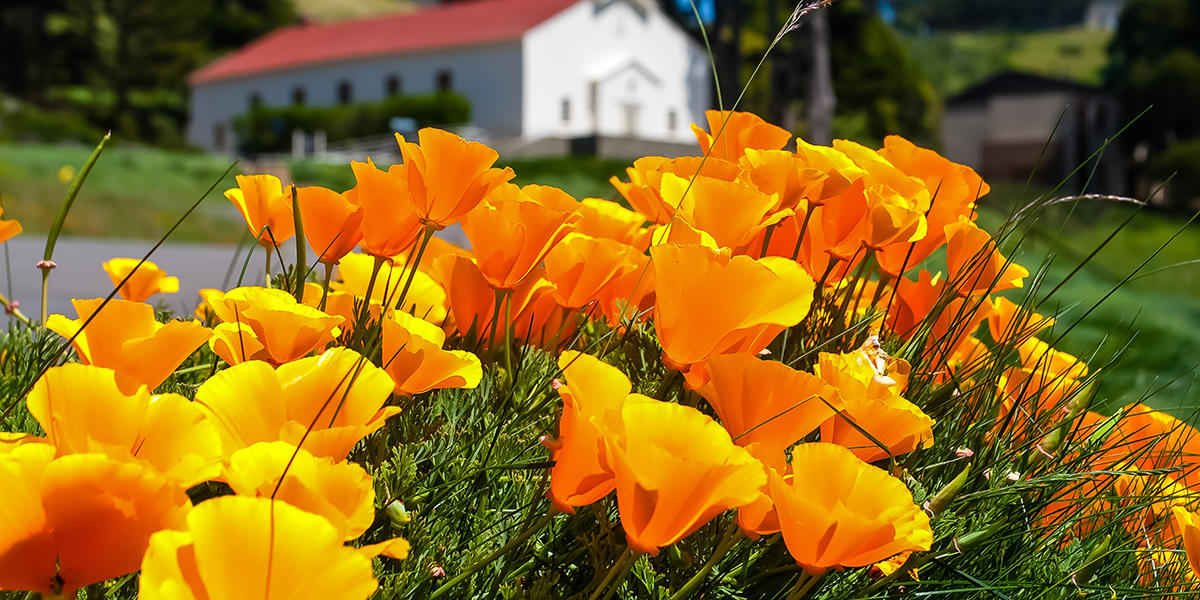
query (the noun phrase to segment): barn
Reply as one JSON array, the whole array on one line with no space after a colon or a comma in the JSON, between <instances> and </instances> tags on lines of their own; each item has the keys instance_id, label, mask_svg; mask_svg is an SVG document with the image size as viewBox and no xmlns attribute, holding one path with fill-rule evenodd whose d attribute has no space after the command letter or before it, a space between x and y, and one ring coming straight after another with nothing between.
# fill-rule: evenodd
<instances>
[{"instance_id":1,"label":"barn","mask_svg":"<svg viewBox=\"0 0 1200 600\"><path fill-rule=\"evenodd\" d=\"M190 77L188 142L214 153L233 154L239 146L231 122L255 105L278 106L301 104L316 106L380 100L391 94L417 94L452 88L472 103L472 131L501 148L528 153L556 153L581 140L609 140L609 145L642 142L637 151L670 150L670 146L694 143L688 124L701 121L710 102L711 74L706 51L686 30L662 12L654 0L470 0L426 7L416 11L327 24L299 24L279 29L195 71Z\"/></svg>"}]
</instances>

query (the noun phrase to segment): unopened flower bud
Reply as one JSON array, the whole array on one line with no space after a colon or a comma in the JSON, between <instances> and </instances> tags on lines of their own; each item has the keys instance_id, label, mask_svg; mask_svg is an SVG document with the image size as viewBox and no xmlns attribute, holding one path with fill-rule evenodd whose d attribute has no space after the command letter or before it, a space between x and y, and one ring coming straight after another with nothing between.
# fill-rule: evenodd
<instances>
[{"instance_id":1,"label":"unopened flower bud","mask_svg":"<svg viewBox=\"0 0 1200 600\"><path fill-rule=\"evenodd\" d=\"M403 502L396 500L387 505L386 512L393 524L398 525L403 525L409 523L412 519L411 515L407 510Z\"/></svg>"}]
</instances>

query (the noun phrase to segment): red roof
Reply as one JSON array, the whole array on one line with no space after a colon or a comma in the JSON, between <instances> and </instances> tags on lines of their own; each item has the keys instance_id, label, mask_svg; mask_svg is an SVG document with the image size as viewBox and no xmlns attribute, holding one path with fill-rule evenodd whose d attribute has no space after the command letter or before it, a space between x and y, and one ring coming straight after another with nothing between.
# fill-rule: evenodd
<instances>
[{"instance_id":1,"label":"red roof","mask_svg":"<svg viewBox=\"0 0 1200 600\"><path fill-rule=\"evenodd\" d=\"M188 79L194 84L209 82L301 66L358 58L516 39L529 30L573 4L579 0L475 0L441 5L417 11L329 24L304 24L281 28L193 72Z\"/></svg>"}]
</instances>

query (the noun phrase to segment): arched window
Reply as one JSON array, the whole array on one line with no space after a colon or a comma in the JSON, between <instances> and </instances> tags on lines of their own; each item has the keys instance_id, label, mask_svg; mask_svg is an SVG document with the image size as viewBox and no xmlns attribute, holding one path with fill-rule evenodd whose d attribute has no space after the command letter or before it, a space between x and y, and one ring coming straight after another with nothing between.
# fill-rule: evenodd
<instances>
[{"instance_id":1,"label":"arched window","mask_svg":"<svg viewBox=\"0 0 1200 600\"><path fill-rule=\"evenodd\" d=\"M444 91L451 90L453 86L453 79L451 71L447 69L442 69L437 72L436 79L436 89L439 91Z\"/></svg>"},{"instance_id":2,"label":"arched window","mask_svg":"<svg viewBox=\"0 0 1200 600\"><path fill-rule=\"evenodd\" d=\"M397 75L394 74L387 77L385 81L385 95L390 96L400 94L402 90L402 85L401 78Z\"/></svg>"},{"instance_id":3,"label":"arched window","mask_svg":"<svg viewBox=\"0 0 1200 600\"><path fill-rule=\"evenodd\" d=\"M569 123L571 118L571 104L569 98L563 98L561 102L561 118L564 123Z\"/></svg>"},{"instance_id":4,"label":"arched window","mask_svg":"<svg viewBox=\"0 0 1200 600\"><path fill-rule=\"evenodd\" d=\"M353 101L353 96L351 83L347 80L343 80L338 83L337 92L338 102L342 104L347 104Z\"/></svg>"}]
</instances>

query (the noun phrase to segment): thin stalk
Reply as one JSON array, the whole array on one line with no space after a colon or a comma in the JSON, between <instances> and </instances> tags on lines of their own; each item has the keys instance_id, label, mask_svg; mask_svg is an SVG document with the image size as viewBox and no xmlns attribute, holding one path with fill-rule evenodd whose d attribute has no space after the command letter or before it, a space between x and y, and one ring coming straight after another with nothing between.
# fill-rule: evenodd
<instances>
[{"instance_id":1,"label":"thin stalk","mask_svg":"<svg viewBox=\"0 0 1200 600\"><path fill-rule=\"evenodd\" d=\"M387 258L382 256L375 256L371 274L369 278L364 297L363 309L360 315L360 323L366 324L370 315L371 298L378 274Z\"/></svg>"},{"instance_id":2,"label":"thin stalk","mask_svg":"<svg viewBox=\"0 0 1200 600\"><path fill-rule=\"evenodd\" d=\"M413 281L416 272L426 248L434 234L434 228L426 226L422 240L410 270L408 277L396 303L397 307L402 311L404 308L404 302L407 293Z\"/></svg>"},{"instance_id":3,"label":"thin stalk","mask_svg":"<svg viewBox=\"0 0 1200 600\"><path fill-rule=\"evenodd\" d=\"M513 332L512 297L513 291L510 289L504 291L504 295L507 299L505 307L504 340L504 347L505 367L509 382L515 385L515 379L512 368L512 338Z\"/></svg>"},{"instance_id":4,"label":"thin stalk","mask_svg":"<svg viewBox=\"0 0 1200 600\"><path fill-rule=\"evenodd\" d=\"M294 295L298 303L303 303L303 291L306 274L305 265L307 265L306 252L306 246L301 213L298 203L298 188L293 184L292 188L292 206L294 223L296 247L295 280Z\"/></svg>"},{"instance_id":5,"label":"thin stalk","mask_svg":"<svg viewBox=\"0 0 1200 600\"><path fill-rule=\"evenodd\" d=\"M683 600L690 597L701 588L716 565L740 539L741 535L736 523L730 523L726 530L722 539L710 558L700 570L676 592L670 596L668 600Z\"/></svg>"},{"instance_id":6,"label":"thin stalk","mask_svg":"<svg viewBox=\"0 0 1200 600\"><path fill-rule=\"evenodd\" d=\"M502 547L478 562L474 564L442 586L432 592L429 598L433 600L446 594L454 587L523 543L530 537L541 530L552 521L554 514L548 513L531 527L520 533Z\"/></svg>"},{"instance_id":7,"label":"thin stalk","mask_svg":"<svg viewBox=\"0 0 1200 600\"><path fill-rule=\"evenodd\" d=\"M598 586L589 597L589 600L599 600L610 598L619 584L618 577L623 580L625 575L632 566L636 558L633 553L632 549L627 546L623 552L614 563ZM608 588L608 594L602 593Z\"/></svg>"},{"instance_id":8,"label":"thin stalk","mask_svg":"<svg viewBox=\"0 0 1200 600\"><path fill-rule=\"evenodd\" d=\"M5 310L26 324L30 324L31 322L28 316L24 315L19 309L15 307L13 302L3 294L0 294L0 303L4 306Z\"/></svg>"},{"instance_id":9,"label":"thin stalk","mask_svg":"<svg viewBox=\"0 0 1200 600\"><path fill-rule=\"evenodd\" d=\"M330 283L335 263L329 262L327 263L322 263L324 267L324 273L322 289L322 295L318 309L324 312L328 296Z\"/></svg>"},{"instance_id":10,"label":"thin stalk","mask_svg":"<svg viewBox=\"0 0 1200 600\"><path fill-rule=\"evenodd\" d=\"M495 338L500 319L500 312L504 297L502 290L495 290L494 308L489 330L487 349L490 355L494 351Z\"/></svg>"},{"instance_id":11,"label":"thin stalk","mask_svg":"<svg viewBox=\"0 0 1200 600\"><path fill-rule=\"evenodd\" d=\"M271 253L269 249L265 253L265 287L269 289L272 288L271 275Z\"/></svg>"},{"instance_id":12,"label":"thin stalk","mask_svg":"<svg viewBox=\"0 0 1200 600\"><path fill-rule=\"evenodd\" d=\"M56 267L52 260L55 245L63 227L66 218L81 188L111 137L111 132L107 132L95 148L82 168L72 182L58 214L49 231L43 257L36 266L42 271L41 300L41 321L45 322L47 315L47 293L49 272Z\"/></svg>"},{"instance_id":13,"label":"thin stalk","mask_svg":"<svg viewBox=\"0 0 1200 600\"><path fill-rule=\"evenodd\" d=\"M799 600L804 597L819 583L823 580L825 573L817 575L807 575L807 578L799 580L797 585L787 597L787 600Z\"/></svg>"}]
</instances>

